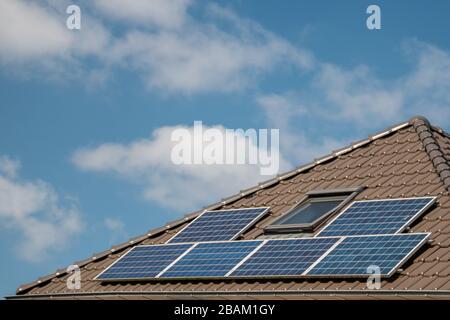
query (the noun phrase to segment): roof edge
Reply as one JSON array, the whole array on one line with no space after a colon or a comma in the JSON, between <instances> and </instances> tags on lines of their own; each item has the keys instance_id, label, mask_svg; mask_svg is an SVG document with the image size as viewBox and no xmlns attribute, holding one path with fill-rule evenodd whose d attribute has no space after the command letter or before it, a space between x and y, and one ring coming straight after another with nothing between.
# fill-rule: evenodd
<instances>
[{"instance_id":1,"label":"roof edge","mask_svg":"<svg viewBox=\"0 0 450 320\"><path fill-rule=\"evenodd\" d=\"M57 293L20 295L6 296L6 300L44 299L71 297L94 297L99 296L103 297L132 296L142 296L146 295L153 296L216 296L233 296L256 295L278 295L282 296L291 295L301 295L306 297L312 295L334 296L347 295L351 295L356 297L361 296L413 296L422 297L439 296L450 297L450 290L371 290L366 290L260 290L256 291L248 290L214 291L138 291L116 291L94 292L70 293Z\"/></svg>"},{"instance_id":2,"label":"roof edge","mask_svg":"<svg viewBox=\"0 0 450 320\"><path fill-rule=\"evenodd\" d=\"M417 133L425 149L445 188L450 195L450 166L442 151L440 146L433 134L434 130L446 136L448 136L441 128L433 127L430 123L426 118L421 116L418 116L411 119L410 121L412 125Z\"/></svg>"}]
</instances>

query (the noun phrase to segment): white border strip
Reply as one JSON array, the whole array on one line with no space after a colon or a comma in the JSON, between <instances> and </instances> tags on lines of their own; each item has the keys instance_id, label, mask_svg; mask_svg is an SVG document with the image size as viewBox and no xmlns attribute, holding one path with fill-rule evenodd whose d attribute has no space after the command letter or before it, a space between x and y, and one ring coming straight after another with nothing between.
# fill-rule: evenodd
<instances>
[{"instance_id":1,"label":"white border strip","mask_svg":"<svg viewBox=\"0 0 450 320\"><path fill-rule=\"evenodd\" d=\"M230 271L225 274L225 278L229 276L238 268L244 263L252 256L263 246L270 240L263 240L261 244L260 244L254 249L245 257L233 267Z\"/></svg>"},{"instance_id":2,"label":"white border strip","mask_svg":"<svg viewBox=\"0 0 450 320\"><path fill-rule=\"evenodd\" d=\"M183 253L165 268L157 275L156 274L155 278L158 278L168 270L181 259L191 251L199 244L197 243L195 243Z\"/></svg>"},{"instance_id":3,"label":"white border strip","mask_svg":"<svg viewBox=\"0 0 450 320\"><path fill-rule=\"evenodd\" d=\"M324 253L309 267L300 275L307 275L307 273L311 270L320 262L332 251L347 237L342 237L335 243Z\"/></svg>"}]
</instances>

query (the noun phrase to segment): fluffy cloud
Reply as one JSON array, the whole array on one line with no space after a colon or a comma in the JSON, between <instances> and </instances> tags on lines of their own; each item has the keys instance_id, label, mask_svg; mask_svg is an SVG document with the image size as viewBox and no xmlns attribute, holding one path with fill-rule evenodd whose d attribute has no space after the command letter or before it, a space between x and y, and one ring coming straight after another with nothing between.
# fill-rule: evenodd
<instances>
[{"instance_id":1,"label":"fluffy cloud","mask_svg":"<svg viewBox=\"0 0 450 320\"><path fill-rule=\"evenodd\" d=\"M187 13L186 11L191 2L190 0L131 0L127 1L125 6L123 1L119 0L95 0L94 3L99 10L107 16L114 19L118 19L133 23L154 26L168 29L181 28L188 19Z\"/></svg>"},{"instance_id":2,"label":"fluffy cloud","mask_svg":"<svg viewBox=\"0 0 450 320\"><path fill-rule=\"evenodd\" d=\"M311 68L314 60L309 53L293 46L283 39L272 34L257 24L240 18L230 11L216 5L202 6L202 20L188 14L188 8L192 1L178 0L130 1L125 4L120 1L108 1L98 0L93 3L84 3L81 7L82 15L81 30L72 31L65 28L66 15L64 6L50 1L40 6L21 0L1 2L0 7L0 60L17 72L18 65L26 64L27 70L34 67L43 69L51 76L64 74L84 79L103 70L103 77L112 69L129 68L144 78L148 87L170 92L190 94L209 91L225 91L240 90L254 83L259 75L269 72L282 63L303 70ZM120 33L111 34L108 30L118 20L123 21ZM97 70L89 71L87 60L96 62ZM90 14L96 9L99 15L95 20Z\"/></svg>"},{"instance_id":3,"label":"fluffy cloud","mask_svg":"<svg viewBox=\"0 0 450 320\"><path fill-rule=\"evenodd\" d=\"M123 240L128 237L128 233L126 231L125 227L125 223L119 219L110 217L104 219L104 225L108 230L110 234L110 243L115 243Z\"/></svg>"},{"instance_id":4,"label":"fluffy cloud","mask_svg":"<svg viewBox=\"0 0 450 320\"><path fill-rule=\"evenodd\" d=\"M104 76L103 66L97 69L83 64L84 59L91 59L98 60L101 54L105 52L110 39L109 31L97 20L92 18L87 14L82 13L82 29L74 31L66 29L66 8L70 3L66 1L57 2L49 0L36 4L35 2L19 0L0 1L0 65L13 74L27 78L33 78L38 75L40 80L45 79L53 80L72 79L82 79L88 84L93 84Z\"/></svg>"},{"instance_id":5,"label":"fluffy cloud","mask_svg":"<svg viewBox=\"0 0 450 320\"><path fill-rule=\"evenodd\" d=\"M288 159L295 163L308 161L317 156L327 154L332 150L349 143L345 139L339 140L334 139L339 129L341 138L352 133L348 140L353 139L354 130L364 131L373 130L382 126L392 124L393 119L403 120L418 114L427 116L435 123L445 126L450 120L450 59L449 53L427 44L416 41L409 41L404 44L405 52L412 62L410 71L396 78L384 79L377 76L369 66L362 65L349 69L326 63L317 63L317 68L312 71L312 79L309 85L300 89L293 89L284 93L268 93L260 95L256 100L263 111L270 126L281 128L280 136L282 151ZM314 123L321 123L320 133L321 139L317 140L317 128L312 128ZM345 131L347 127L354 129L350 133Z\"/></svg>"},{"instance_id":6,"label":"fluffy cloud","mask_svg":"<svg viewBox=\"0 0 450 320\"><path fill-rule=\"evenodd\" d=\"M4 63L36 63L45 64L52 60L63 59L65 63L84 55L98 55L102 53L109 41L110 34L100 22L86 14L82 14L82 30L72 31L66 28L66 20L65 5L38 5L32 2L6 0L0 3L0 56Z\"/></svg>"},{"instance_id":7,"label":"fluffy cloud","mask_svg":"<svg viewBox=\"0 0 450 320\"><path fill-rule=\"evenodd\" d=\"M17 253L23 259L29 261L41 261L48 253L62 249L72 237L80 232L82 228L81 215L75 204L71 203L66 207L61 207L58 195L50 185L42 181L23 181L17 177L18 163L12 164L8 157L1 155L0 168L0 225L4 228L18 232Z\"/></svg>"},{"instance_id":8,"label":"fluffy cloud","mask_svg":"<svg viewBox=\"0 0 450 320\"><path fill-rule=\"evenodd\" d=\"M3 58L22 60L33 58L38 58L62 53L71 47L71 41L64 24L59 22L49 9L44 8L33 3L28 3L21 1L6 0L0 2L0 53Z\"/></svg>"},{"instance_id":9,"label":"fluffy cloud","mask_svg":"<svg viewBox=\"0 0 450 320\"><path fill-rule=\"evenodd\" d=\"M309 100L320 106L323 114L331 114L337 121L353 121L356 125L370 128L396 119L405 118L418 114L423 114L429 117L435 122L445 125L450 119L450 73L450 57L449 53L427 44L416 41L408 41L403 45L405 54L409 56L412 70L396 78L384 79L377 76L369 66L364 65L348 70L329 64L322 64L316 73L311 92L317 97ZM321 100L319 93L323 93L325 99Z\"/></svg>"},{"instance_id":10,"label":"fluffy cloud","mask_svg":"<svg viewBox=\"0 0 450 320\"><path fill-rule=\"evenodd\" d=\"M290 50L287 44L275 39L250 42L244 41L240 38L222 32L213 28L203 30L193 29L187 37L182 34L163 32L165 33L151 34L140 32L131 32L119 43L113 48L111 56L113 61L122 62L126 61L133 69L144 71L147 84L151 88L156 88L171 92L180 92L189 94L210 91L233 91L247 88L256 75L269 70L286 56Z\"/></svg>"},{"instance_id":11,"label":"fluffy cloud","mask_svg":"<svg viewBox=\"0 0 450 320\"><path fill-rule=\"evenodd\" d=\"M5 155L0 155L0 174L3 174L10 178L15 178L20 167L20 165L19 161L12 159L9 157Z\"/></svg>"},{"instance_id":12,"label":"fluffy cloud","mask_svg":"<svg viewBox=\"0 0 450 320\"><path fill-rule=\"evenodd\" d=\"M340 119L347 119L356 121L358 123L363 123L369 118L371 119L376 118L382 121L389 120L396 117L402 106L404 94L400 88L393 87L387 82L379 80L371 75L370 70L367 66L360 66L350 70L344 70L334 65L323 64L318 72L315 81L318 88L323 94L326 102L333 108L335 112L329 114Z\"/></svg>"},{"instance_id":13,"label":"fluffy cloud","mask_svg":"<svg viewBox=\"0 0 450 320\"><path fill-rule=\"evenodd\" d=\"M448 51L444 51L434 46L424 43L416 41L412 41L405 44L406 51L415 64L412 71L404 77L400 79L397 84L403 91L406 99L403 109L404 112L411 111L418 114L424 112L436 123L446 126L450 121L450 55Z\"/></svg>"},{"instance_id":14,"label":"fluffy cloud","mask_svg":"<svg viewBox=\"0 0 450 320\"><path fill-rule=\"evenodd\" d=\"M260 175L259 165L209 165L203 164L189 165L185 164L175 165L171 160L171 153L175 142L170 141L172 132L177 129L184 129L189 131L195 139L199 139L195 135L192 127L178 127L165 127L154 130L152 138L135 141L128 144L103 144L97 147L80 149L73 154L72 161L80 170L99 172L110 172L134 182L144 185L143 196L150 201L154 201L162 206L186 211L217 201L227 195L231 195L243 188L251 186L270 177ZM217 125L215 129L225 134L225 128ZM280 159L282 169L287 165L284 159ZM237 140L243 137L236 134ZM252 148L259 148L253 144Z\"/></svg>"},{"instance_id":15,"label":"fluffy cloud","mask_svg":"<svg viewBox=\"0 0 450 320\"><path fill-rule=\"evenodd\" d=\"M256 24L248 22L239 18L230 11L214 5L206 7L208 22L201 23L192 19L181 29L171 30L160 28L155 31L131 31L125 34L123 38L117 39L106 57L114 63L124 65L144 74L147 84L151 88L157 88L169 92L179 92L189 94L210 91L227 91L242 90L252 83L257 75L269 71L282 62L297 66L301 69L308 69L313 63L313 58L306 52L295 48L286 41L273 35ZM226 25L224 29L218 28L219 24Z\"/></svg>"},{"instance_id":16,"label":"fluffy cloud","mask_svg":"<svg viewBox=\"0 0 450 320\"><path fill-rule=\"evenodd\" d=\"M300 99L293 93L287 93L285 94L268 94L257 97L257 102L263 110L269 127L276 128L280 128L280 145L283 156L294 164L305 163L311 160L315 157L322 156L343 145L343 141L337 140L331 137L325 137L318 141L314 141L308 138L308 133L297 123L305 123L309 112L308 108L301 104Z\"/></svg>"}]
</instances>

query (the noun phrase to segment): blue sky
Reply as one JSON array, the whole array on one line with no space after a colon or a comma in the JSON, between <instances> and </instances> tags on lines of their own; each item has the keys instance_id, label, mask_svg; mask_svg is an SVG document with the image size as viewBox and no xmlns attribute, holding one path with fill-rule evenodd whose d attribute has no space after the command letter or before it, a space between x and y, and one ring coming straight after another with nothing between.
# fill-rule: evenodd
<instances>
[{"instance_id":1,"label":"blue sky","mask_svg":"<svg viewBox=\"0 0 450 320\"><path fill-rule=\"evenodd\" d=\"M425 115L435 124L450 130L450 42L448 37L450 4L446 1L339 1L172 1L130 1L125 8L117 1L17 1L1 1L0 12L0 213L1 238L0 295L13 294L18 286L140 234L267 178L261 176L254 167L175 167L168 164L168 134L176 127L190 128L195 120L202 120L205 126L224 128L279 128L283 169L289 169L417 114ZM82 13L81 30L67 30L65 9L70 3L79 5ZM366 9L369 4L380 5L382 17L382 30L366 29Z\"/></svg>"}]
</instances>

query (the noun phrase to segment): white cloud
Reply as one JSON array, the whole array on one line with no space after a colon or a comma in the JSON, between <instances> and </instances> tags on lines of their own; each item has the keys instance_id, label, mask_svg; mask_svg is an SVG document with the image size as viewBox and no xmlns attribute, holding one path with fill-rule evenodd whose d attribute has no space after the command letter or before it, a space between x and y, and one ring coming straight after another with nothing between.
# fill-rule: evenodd
<instances>
[{"instance_id":1,"label":"white cloud","mask_svg":"<svg viewBox=\"0 0 450 320\"><path fill-rule=\"evenodd\" d=\"M17 232L17 254L26 261L39 261L44 259L46 255L51 252L60 250L66 246L71 237L81 232L82 226L81 215L76 205L72 203L65 207L61 207L59 198L57 194L50 185L42 181L22 181L15 175L10 175L7 170L5 176L0 171L0 224L3 228L10 229ZM8 159L4 155L2 159Z\"/></svg>"},{"instance_id":2,"label":"white cloud","mask_svg":"<svg viewBox=\"0 0 450 320\"><path fill-rule=\"evenodd\" d=\"M334 65L328 64L323 64L317 74L316 85L326 98L325 102L330 104L335 112L330 114L326 111L330 116L342 119L353 120L359 123L363 123L370 119L376 118L378 122L392 119L396 116L402 107L404 94L401 89L391 85L389 82L380 80L372 76L370 70L367 66L360 66L350 70L345 70Z\"/></svg>"},{"instance_id":3,"label":"white cloud","mask_svg":"<svg viewBox=\"0 0 450 320\"><path fill-rule=\"evenodd\" d=\"M407 112L413 112L419 114L425 113L434 122L446 126L450 121L450 53L428 44L416 41L412 41L405 44L407 51L415 64L412 71L403 78L399 80L398 86L405 92L406 100L403 110Z\"/></svg>"},{"instance_id":4,"label":"white cloud","mask_svg":"<svg viewBox=\"0 0 450 320\"><path fill-rule=\"evenodd\" d=\"M416 41L407 41L403 46L410 59L411 65L411 71L397 77L386 79L379 77L368 65L363 65L347 70L331 64L322 64L316 73L313 89L313 93L316 97L308 101L313 102L308 110L319 105L323 115L314 112L320 116L329 115L339 121L352 121L358 126L369 128L392 121L392 119L403 119L418 114L430 117L432 121L444 125L450 121L450 62L449 53L431 45ZM325 99L320 99L320 93L325 94Z\"/></svg>"},{"instance_id":5,"label":"white cloud","mask_svg":"<svg viewBox=\"0 0 450 320\"><path fill-rule=\"evenodd\" d=\"M293 46L283 39L272 34L257 24L240 18L232 12L217 5L203 5L201 19L187 13L191 1L177 0L140 1L136 0L126 2L96 0L95 6L100 14L95 20L91 15L93 3L86 3L82 8L81 30L72 31L65 28L66 15L63 6L50 1L38 5L20 0L2 2L0 9L0 59L15 72L28 70L31 75L36 67L45 70L48 76L63 75L85 79L99 70L91 70L85 58L94 58L104 77L119 67L132 69L139 76L144 78L149 87L164 92L189 94L212 91L230 91L241 90L254 84L261 74L269 72L279 65L295 66L300 70L310 69L315 61L309 53ZM121 32L113 34L107 30L116 19L127 21L121 27ZM25 63L26 68L17 68Z\"/></svg>"},{"instance_id":6,"label":"white cloud","mask_svg":"<svg viewBox=\"0 0 450 320\"><path fill-rule=\"evenodd\" d=\"M0 2L0 57L7 63L41 62L43 58L46 62L50 59L63 59L65 63L69 63L71 59L84 55L99 55L104 51L109 41L110 34L100 22L86 14L82 14L82 29L74 31L67 29L65 7L61 5L38 5L32 2L17 0L7 0Z\"/></svg>"},{"instance_id":7,"label":"white cloud","mask_svg":"<svg viewBox=\"0 0 450 320\"><path fill-rule=\"evenodd\" d=\"M117 232L121 233L124 232L125 228L125 224L120 220L115 218L105 218L104 223L107 228L111 231L116 233Z\"/></svg>"},{"instance_id":8,"label":"white cloud","mask_svg":"<svg viewBox=\"0 0 450 320\"><path fill-rule=\"evenodd\" d=\"M186 11L191 2L190 0L128 0L124 6L124 1L118 0L95 0L94 2L98 9L109 17L114 19L118 19L138 24L149 25L158 27L171 29L176 28L180 28L188 19Z\"/></svg>"},{"instance_id":9,"label":"white cloud","mask_svg":"<svg viewBox=\"0 0 450 320\"><path fill-rule=\"evenodd\" d=\"M270 70L276 63L280 62L286 50L284 44L275 41L250 43L216 30L204 31L192 30L187 38L183 34L166 33L150 34L139 32L133 32L128 34L125 39L116 45L111 55L114 61L121 62L126 61L136 70L145 71L145 78L149 87L161 89L170 92L180 92L189 94L210 91L229 91L242 90L251 85L253 79L258 73Z\"/></svg>"},{"instance_id":10,"label":"white cloud","mask_svg":"<svg viewBox=\"0 0 450 320\"><path fill-rule=\"evenodd\" d=\"M38 4L30 1L16 0L0 1L0 62L7 70L13 74L27 79L32 78L55 80L60 81L64 79L83 79L87 86L96 82L92 78L98 77L100 71L93 67L85 65L83 59L88 58L101 59L101 55L106 51L110 40L109 31L97 20L82 12L82 30L69 30L66 26L67 15L65 10L69 2L63 1L58 3L48 0Z\"/></svg>"},{"instance_id":11,"label":"white cloud","mask_svg":"<svg viewBox=\"0 0 450 320\"><path fill-rule=\"evenodd\" d=\"M210 91L229 91L242 90L251 85L259 74L270 71L277 65L282 63L295 65L302 69L309 68L314 61L308 53L295 48L286 41L271 34L256 24L248 23L229 12L217 6L211 6L207 9L210 19L215 18L214 23L200 23L192 21L179 30L171 31L162 29L155 32L143 31L130 31L122 39L117 39L108 57L113 62L131 67L135 70L144 73L148 86L170 92L194 93ZM225 32L216 26L218 20L233 29Z\"/></svg>"},{"instance_id":12,"label":"white cloud","mask_svg":"<svg viewBox=\"0 0 450 320\"><path fill-rule=\"evenodd\" d=\"M449 53L427 44L416 41L407 41L404 46L411 62L411 71L394 78L382 79L367 65L362 65L349 69L326 63L317 63L317 68L313 70L311 84L306 87L279 94L269 93L260 95L257 100L263 111L270 126L280 128L280 138L283 154L294 163L309 161L314 157L327 154L333 150L348 144L347 139L338 140L334 138L344 132L353 140L355 131L378 129L382 126L392 125L393 121L402 121L414 115L425 115L434 123L445 125L450 121L450 59ZM320 124L321 129L317 130L315 124ZM352 128L351 132L345 132L347 128Z\"/></svg>"},{"instance_id":13,"label":"white cloud","mask_svg":"<svg viewBox=\"0 0 450 320\"><path fill-rule=\"evenodd\" d=\"M268 94L257 97L257 102L263 110L270 128L280 128L280 142L282 154L293 163L297 164L309 162L315 157L322 156L343 145L343 142L331 137L325 137L316 141L309 139L307 133L299 123L305 123L308 110L306 106L302 105L297 96L291 92L284 94Z\"/></svg>"},{"instance_id":14,"label":"white cloud","mask_svg":"<svg viewBox=\"0 0 450 320\"><path fill-rule=\"evenodd\" d=\"M59 22L57 18L51 13L49 8L42 7L30 2L7 0L0 2L0 53L3 58L14 59L20 59L37 58L50 55L60 54L66 51L71 45L71 40L68 36L64 21Z\"/></svg>"},{"instance_id":15,"label":"white cloud","mask_svg":"<svg viewBox=\"0 0 450 320\"><path fill-rule=\"evenodd\" d=\"M12 159L9 157L5 155L0 155L0 174L2 173L8 177L10 178L14 178L17 174L18 170L20 169L20 165L19 161Z\"/></svg>"},{"instance_id":16,"label":"white cloud","mask_svg":"<svg viewBox=\"0 0 450 320\"><path fill-rule=\"evenodd\" d=\"M171 142L171 134L176 129L184 128L194 134L192 127L163 127L154 131L152 138L139 140L126 144L103 144L97 147L80 149L73 154L72 161L80 170L99 172L112 172L120 177L143 185L143 195L145 199L156 202L162 206L181 210L185 212L191 209L197 209L201 206L219 200L225 196L234 194L243 188L252 186L256 183L270 178L266 176L261 176L258 165L176 165L171 162L171 152L175 142ZM217 125L215 128L224 133L226 128ZM286 163L284 159L280 159L282 168L286 168Z\"/></svg>"},{"instance_id":17,"label":"white cloud","mask_svg":"<svg viewBox=\"0 0 450 320\"><path fill-rule=\"evenodd\" d=\"M125 227L125 223L121 220L117 218L107 217L109 218L105 218L103 222L105 227L107 228L110 234L110 242L113 243L121 241L126 238L128 237L128 233L126 231Z\"/></svg>"}]
</instances>

